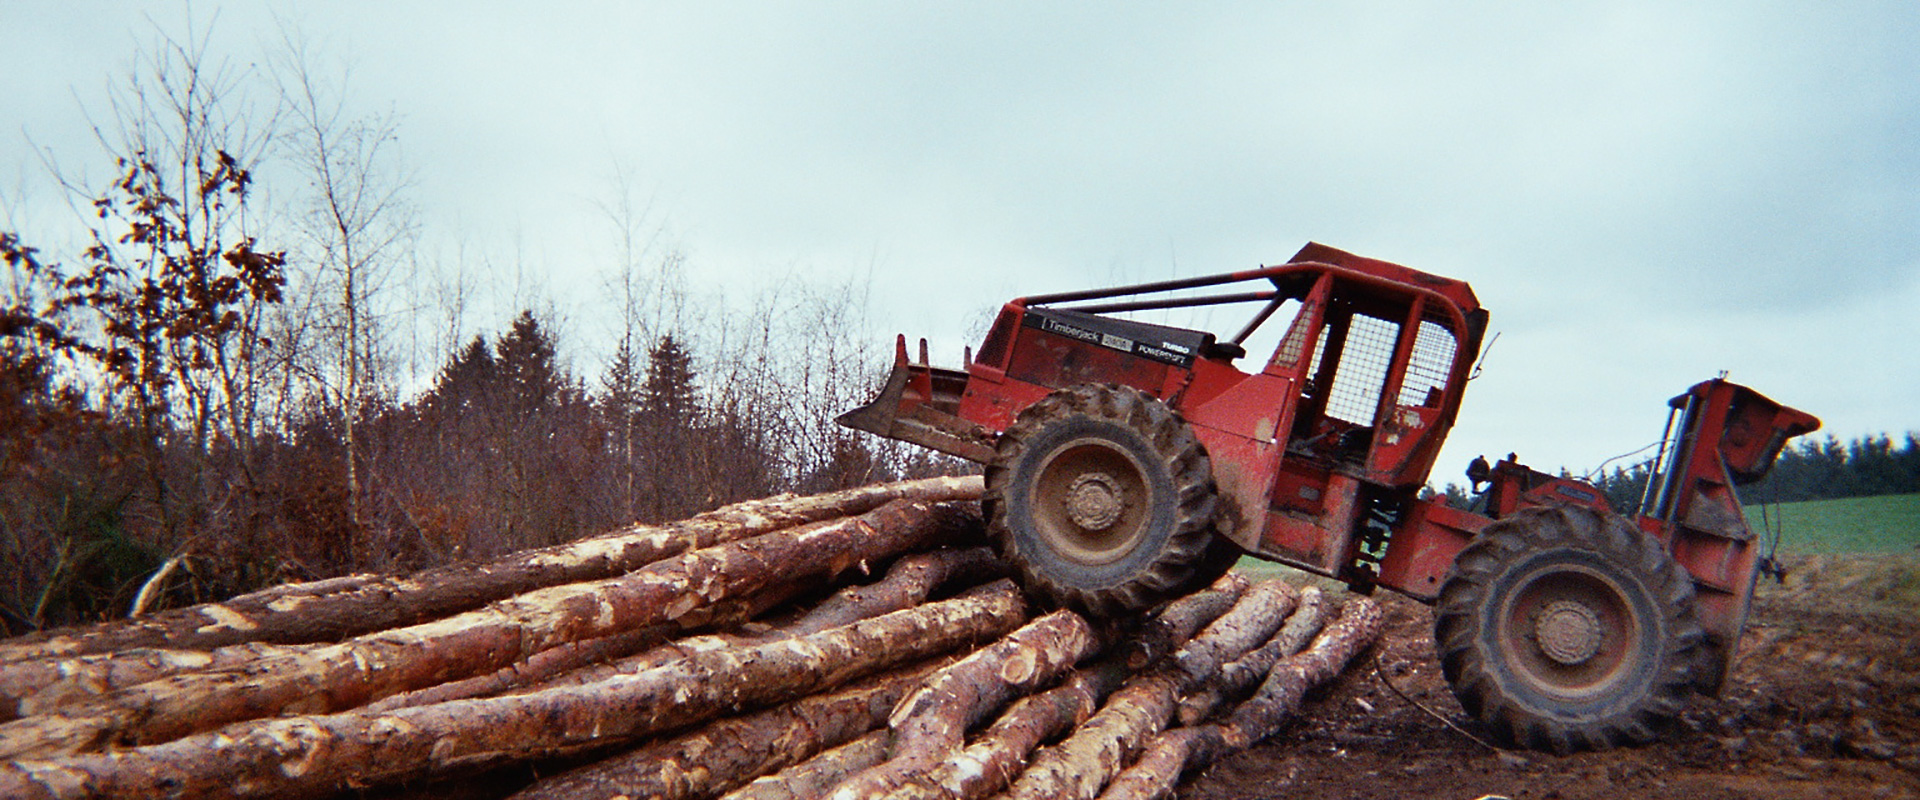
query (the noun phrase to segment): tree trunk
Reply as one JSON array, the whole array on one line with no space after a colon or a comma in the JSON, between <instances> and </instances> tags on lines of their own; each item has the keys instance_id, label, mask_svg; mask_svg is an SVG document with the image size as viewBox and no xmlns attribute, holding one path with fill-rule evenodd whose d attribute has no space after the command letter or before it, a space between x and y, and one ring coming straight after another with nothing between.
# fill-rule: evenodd
<instances>
[{"instance_id":1,"label":"tree trunk","mask_svg":"<svg viewBox=\"0 0 1920 800\"><path fill-rule=\"evenodd\" d=\"M1229 747L1243 748L1268 737L1296 711L1307 690L1336 676L1350 660L1366 649L1378 638L1383 626L1383 615L1378 604L1365 598L1353 598L1342 608L1338 619L1326 628L1308 649L1277 664L1252 699L1240 705L1222 727L1224 738Z\"/></svg>"},{"instance_id":2,"label":"tree trunk","mask_svg":"<svg viewBox=\"0 0 1920 800\"><path fill-rule=\"evenodd\" d=\"M1209 716L1224 703L1242 698L1256 689L1279 660L1299 652L1325 624L1328 604L1323 592L1318 587L1307 587L1301 594L1298 606L1275 635L1260 647L1224 665L1215 681L1190 691L1180 702L1179 717L1182 725L1194 725Z\"/></svg>"},{"instance_id":3,"label":"tree trunk","mask_svg":"<svg viewBox=\"0 0 1920 800\"><path fill-rule=\"evenodd\" d=\"M905 556L889 567L885 577L878 583L846 587L818 604L794 623L782 630L783 635L805 635L922 603L933 590L945 586L970 586L1006 576L1008 568L987 546L961 549L947 549Z\"/></svg>"},{"instance_id":4,"label":"tree trunk","mask_svg":"<svg viewBox=\"0 0 1920 800\"><path fill-rule=\"evenodd\" d=\"M581 752L748 708L778 703L1007 633L1023 622L1024 603L1017 589L1004 580L987 589L789 641L704 654L672 666L585 686L558 688L533 694L459 701L378 714L354 713L273 719L123 752L74 756L53 761L0 761L0 796L30 799L111 795L140 796L217 794L244 797L305 797L421 779L445 772Z\"/></svg>"},{"instance_id":5,"label":"tree trunk","mask_svg":"<svg viewBox=\"0 0 1920 800\"><path fill-rule=\"evenodd\" d=\"M876 485L808 497L785 495L739 503L664 526L635 525L566 544L524 551L488 563L452 565L403 576L352 576L270 589L228 600L97 625L40 632L0 643L0 664L139 648L207 649L249 641L296 643L335 641L351 636L436 619L534 589L611 577L681 553L800 525L864 513L893 500L949 501L978 499L981 491L980 477L937 478Z\"/></svg>"},{"instance_id":6,"label":"tree trunk","mask_svg":"<svg viewBox=\"0 0 1920 800\"><path fill-rule=\"evenodd\" d=\"M772 775L758 778L749 784L723 796L720 800L816 800L850 776L880 763L886 759L891 736L891 731L881 729L873 731L842 746L820 753L809 759Z\"/></svg>"},{"instance_id":7,"label":"tree trunk","mask_svg":"<svg viewBox=\"0 0 1920 800\"><path fill-rule=\"evenodd\" d=\"M1339 620L1323 632L1310 649L1280 661L1255 697L1238 708L1226 724L1209 724L1172 730L1155 737L1133 765L1120 774L1099 798L1103 800L1145 800L1172 796L1182 774L1206 766L1228 751L1247 747L1275 733L1288 716L1296 712L1306 692L1338 675L1348 662L1378 637L1382 624L1379 606L1366 598L1354 598L1342 610Z\"/></svg>"},{"instance_id":8,"label":"tree trunk","mask_svg":"<svg viewBox=\"0 0 1920 800\"><path fill-rule=\"evenodd\" d=\"M930 663L873 677L843 690L803 699L765 711L715 722L694 733L652 744L541 781L513 796L515 800L612 800L623 797L646 797L658 800L693 800L715 797L769 772L802 761L825 749L837 747L882 725L889 711L934 669Z\"/></svg>"},{"instance_id":9,"label":"tree trunk","mask_svg":"<svg viewBox=\"0 0 1920 800\"><path fill-rule=\"evenodd\" d=\"M0 758L40 757L78 752L108 744L152 744L236 721L284 713L319 713L358 706L381 697L499 669L554 646L666 622L690 627L706 622L713 603L758 592L775 583L814 577L829 578L852 567L960 538L977 520L946 506L896 501L864 515L700 550L653 564L615 579L547 588L435 622L372 634L337 645L315 646L232 670L181 674L121 690L57 714L0 723Z\"/></svg>"},{"instance_id":10,"label":"tree trunk","mask_svg":"<svg viewBox=\"0 0 1920 800\"><path fill-rule=\"evenodd\" d=\"M1094 798L1103 786L1126 765L1127 761L1154 735L1162 730L1171 716L1181 677L1173 670L1163 669L1136 676L1110 696L1103 707L1058 745L1041 750L1006 793L1009 800L1065 800L1069 798Z\"/></svg>"},{"instance_id":11,"label":"tree trunk","mask_svg":"<svg viewBox=\"0 0 1920 800\"><path fill-rule=\"evenodd\" d=\"M1238 572L1228 572L1208 589L1176 599L1143 624L1138 632L1125 643L1127 665L1134 669L1143 669L1169 654L1206 625L1226 612L1250 586L1248 580Z\"/></svg>"},{"instance_id":12,"label":"tree trunk","mask_svg":"<svg viewBox=\"0 0 1920 800\"><path fill-rule=\"evenodd\" d=\"M591 665L538 682L530 681L506 691L519 694L564 685L577 685L595 682L623 674L631 674L706 651L805 635L917 605L936 587L950 584L969 585L1005 572L1005 565L992 557L990 548L979 547L943 550L909 555L897 560L880 583L844 588L784 627L755 634L727 633L691 637L663 644L638 654Z\"/></svg>"},{"instance_id":13,"label":"tree trunk","mask_svg":"<svg viewBox=\"0 0 1920 800\"><path fill-rule=\"evenodd\" d=\"M834 790L830 800L861 800L889 797L960 747L969 728L1016 695L1023 694L1050 681L1102 646L1101 637L1085 619L1070 610L1058 610L1034 621L996 643L979 650L939 672L897 706L887 722L894 734L890 760L852 778Z\"/></svg>"},{"instance_id":14,"label":"tree trunk","mask_svg":"<svg viewBox=\"0 0 1920 800\"><path fill-rule=\"evenodd\" d=\"M685 631L678 623L666 622L577 642L570 642L529 656L525 661L515 662L488 674L443 683L388 696L359 707L362 712L379 712L471 698L492 696L532 687L545 687L563 675L570 676L612 659L620 659L657 646ZM714 604L710 627L730 627L753 617L801 593L801 584L785 583L748 597L724 600ZM575 684L591 681L570 681Z\"/></svg>"},{"instance_id":15,"label":"tree trunk","mask_svg":"<svg viewBox=\"0 0 1920 800\"><path fill-rule=\"evenodd\" d=\"M1269 638L1281 627L1297 603L1299 592L1284 580L1272 579L1253 586L1225 613L1213 621L1175 654L1174 666L1186 678L1181 690L1189 691L1217 674L1224 662L1241 656Z\"/></svg>"},{"instance_id":16,"label":"tree trunk","mask_svg":"<svg viewBox=\"0 0 1920 800\"><path fill-rule=\"evenodd\" d=\"M1039 753L1007 792L1014 800L1060 800L1065 797L1089 800L1170 722L1183 688L1211 680L1216 674L1219 661L1240 656L1253 642L1236 616L1249 617L1269 608L1284 594L1268 588L1253 599L1254 605L1240 615L1233 615L1231 607L1213 613L1210 619L1224 622L1179 646L1171 659L1158 668L1137 675L1109 697L1103 707L1062 742ZM1145 632L1158 637L1164 629L1183 633L1199 627L1176 600L1163 615L1163 629ZM1143 650L1129 652L1129 661Z\"/></svg>"},{"instance_id":17,"label":"tree trunk","mask_svg":"<svg viewBox=\"0 0 1920 800\"><path fill-rule=\"evenodd\" d=\"M1218 724L1171 730L1160 734L1141 754L1134 764L1119 774L1100 796L1100 800L1155 800L1172 796L1180 778L1184 773L1211 763L1226 747Z\"/></svg>"},{"instance_id":18,"label":"tree trunk","mask_svg":"<svg viewBox=\"0 0 1920 800\"><path fill-rule=\"evenodd\" d=\"M184 672L232 668L295 651L287 646L259 643L245 643L212 650L138 649L49 660L17 662L0 669L0 719L11 720L19 717L55 713L92 701L109 692Z\"/></svg>"},{"instance_id":19,"label":"tree trunk","mask_svg":"<svg viewBox=\"0 0 1920 800\"><path fill-rule=\"evenodd\" d=\"M893 796L893 800L978 800L1006 788L1027 765L1029 754L1043 742L1058 736L1087 720L1110 694L1123 684L1129 673L1122 659L1110 656L1074 674L1059 686L1019 700L963 750L946 758Z\"/></svg>"}]
</instances>

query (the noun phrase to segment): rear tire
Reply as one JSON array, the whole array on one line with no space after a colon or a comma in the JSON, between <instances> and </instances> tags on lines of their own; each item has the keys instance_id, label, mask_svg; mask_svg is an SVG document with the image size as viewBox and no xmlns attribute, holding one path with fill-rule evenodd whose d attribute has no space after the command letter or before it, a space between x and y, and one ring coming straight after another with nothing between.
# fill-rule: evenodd
<instances>
[{"instance_id":1,"label":"rear tire","mask_svg":"<svg viewBox=\"0 0 1920 800\"><path fill-rule=\"evenodd\" d=\"M1239 550L1214 533L1216 499L1209 458L1186 424L1161 402L1131 387L1088 384L1058 391L1026 408L998 441L996 456L986 471L985 505L989 531L1003 556L1015 566L1027 591L1051 602L1097 616L1112 616L1140 610L1210 583L1233 565Z\"/></svg>"},{"instance_id":2,"label":"rear tire","mask_svg":"<svg viewBox=\"0 0 1920 800\"><path fill-rule=\"evenodd\" d=\"M1435 640L1445 674L1464 708L1507 744L1562 753L1649 741L1683 707L1704 636L1695 619L1692 584L1684 570L1668 556L1658 542L1618 516L1582 507L1529 508L1490 524L1458 556L1436 603Z\"/></svg>"}]
</instances>

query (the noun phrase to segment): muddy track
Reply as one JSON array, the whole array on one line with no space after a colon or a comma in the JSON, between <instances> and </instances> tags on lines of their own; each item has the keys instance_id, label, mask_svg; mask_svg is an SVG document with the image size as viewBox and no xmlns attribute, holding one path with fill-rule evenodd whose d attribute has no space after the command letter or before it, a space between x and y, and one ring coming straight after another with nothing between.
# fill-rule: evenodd
<instances>
[{"instance_id":1,"label":"muddy track","mask_svg":"<svg viewBox=\"0 0 1920 800\"><path fill-rule=\"evenodd\" d=\"M1402 598L1384 598L1389 626L1370 663L1363 663L1314 696L1297 722L1263 744L1224 760L1185 786L1180 796L1189 800L1298 797L1305 791L1318 798L1604 798L1823 798L1920 798L1920 556L1801 559L1785 584L1764 585L1726 690L1719 698L1695 698L1677 726L1652 746L1564 756L1494 750L1468 737L1477 734L1446 686L1432 652L1430 609Z\"/></svg>"}]
</instances>

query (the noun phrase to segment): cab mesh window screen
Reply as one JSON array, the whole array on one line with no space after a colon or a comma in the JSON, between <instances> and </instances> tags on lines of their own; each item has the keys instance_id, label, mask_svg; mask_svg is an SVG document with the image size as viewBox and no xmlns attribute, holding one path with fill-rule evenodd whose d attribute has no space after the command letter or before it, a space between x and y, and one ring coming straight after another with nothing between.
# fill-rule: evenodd
<instances>
[{"instance_id":1,"label":"cab mesh window screen","mask_svg":"<svg viewBox=\"0 0 1920 800\"><path fill-rule=\"evenodd\" d=\"M1456 339L1449 329L1433 318L1422 319L1401 391L1396 401L1397 405L1412 407L1439 405L1436 391L1446 386L1457 348Z\"/></svg>"},{"instance_id":2,"label":"cab mesh window screen","mask_svg":"<svg viewBox=\"0 0 1920 800\"><path fill-rule=\"evenodd\" d=\"M1399 323L1356 313L1352 318L1326 407L1327 416L1365 427L1373 426L1378 402L1399 332Z\"/></svg>"}]
</instances>

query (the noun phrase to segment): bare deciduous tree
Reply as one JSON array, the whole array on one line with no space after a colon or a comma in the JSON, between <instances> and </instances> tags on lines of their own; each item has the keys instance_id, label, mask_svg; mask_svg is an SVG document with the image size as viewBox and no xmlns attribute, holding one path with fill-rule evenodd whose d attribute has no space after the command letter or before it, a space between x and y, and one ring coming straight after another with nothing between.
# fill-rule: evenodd
<instances>
[{"instance_id":1,"label":"bare deciduous tree","mask_svg":"<svg viewBox=\"0 0 1920 800\"><path fill-rule=\"evenodd\" d=\"M303 37L284 30L274 75L291 119L286 137L292 159L308 183L298 217L305 260L306 295L319 334L311 371L332 407L339 413L345 441L344 470L350 514L355 526L361 525L362 478L358 429L368 395L384 381L386 300L395 268L406 256L416 228L414 210L404 200L411 179L398 162L398 119L392 114L353 115L346 101L350 70L342 69L332 85L319 76L318 55Z\"/></svg>"}]
</instances>

